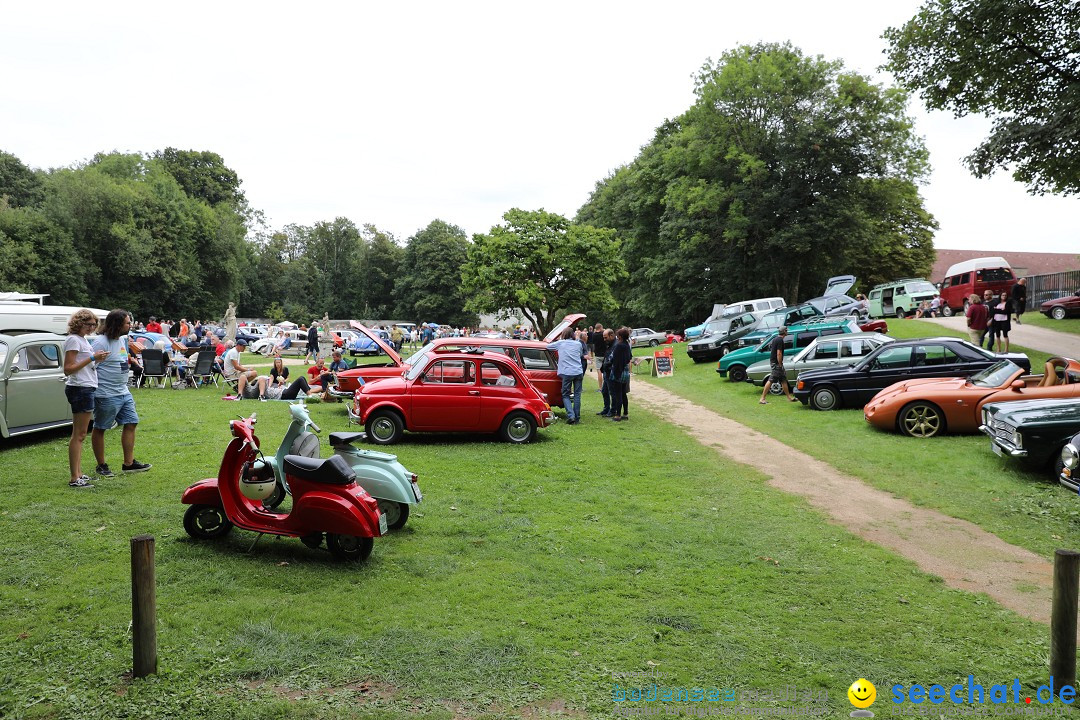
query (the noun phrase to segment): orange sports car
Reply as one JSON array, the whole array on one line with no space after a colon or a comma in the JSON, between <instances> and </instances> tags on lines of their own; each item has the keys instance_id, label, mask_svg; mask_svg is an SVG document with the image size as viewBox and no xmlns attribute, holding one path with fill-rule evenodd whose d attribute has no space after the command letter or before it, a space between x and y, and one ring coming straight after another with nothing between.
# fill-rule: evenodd
<instances>
[{"instance_id":1,"label":"orange sports car","mask_svg":"<svg viewBox=\"0 0 1080 720\"><path fill-rule=\"evenodd\" d=\"M879 429L896 430L913 437L934 437L947 431L954 433L976 432L979 428L982 408L985 403L1047 398L1056 399L1080 398L1080 362L1068 358L1056 357L1047 361L1044 375L1026 375L1022 368L1008 361L1002 361L968 378L917 379L896 383L880 391L864 408L864 418Z\"/></svg>"}]
</instances>

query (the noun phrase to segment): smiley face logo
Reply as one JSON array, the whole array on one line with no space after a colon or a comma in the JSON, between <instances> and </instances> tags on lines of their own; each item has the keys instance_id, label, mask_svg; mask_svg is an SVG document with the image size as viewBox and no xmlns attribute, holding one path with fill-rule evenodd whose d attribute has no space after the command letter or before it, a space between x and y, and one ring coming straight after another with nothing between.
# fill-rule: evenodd
<instances>
[{"instance_id":1,"label":"smiley face logo","mask_svg":"<svg viewBox=\"0 0 1080 720\"><path fill-rule=\"evenodd\" d=\"M852 683L848 690L848 698L852 705L860 709L864 709L873 704L876 698L876 690L875 686L864 678L861 678Z\"/></svg>"}]
</instances>

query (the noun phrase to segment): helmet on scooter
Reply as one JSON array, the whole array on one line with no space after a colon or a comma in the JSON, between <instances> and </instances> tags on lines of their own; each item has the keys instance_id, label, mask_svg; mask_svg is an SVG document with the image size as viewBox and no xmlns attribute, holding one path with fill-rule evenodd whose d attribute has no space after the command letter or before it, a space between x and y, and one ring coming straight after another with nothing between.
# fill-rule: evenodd
<instances>
[{"instance_id":1,"label":"helmet on scooter","mask_svg":"<svg viewBox=\"0 0 1080 720\"><path fill-rule=\"evenodd\" d=\"M241 475L240 489L243 495L249 499L256 501L261 501L270 497L275 489L275 480L272 468L261 460L257 460L251 466L245 465Z\"/></svg>"}]
</instances>

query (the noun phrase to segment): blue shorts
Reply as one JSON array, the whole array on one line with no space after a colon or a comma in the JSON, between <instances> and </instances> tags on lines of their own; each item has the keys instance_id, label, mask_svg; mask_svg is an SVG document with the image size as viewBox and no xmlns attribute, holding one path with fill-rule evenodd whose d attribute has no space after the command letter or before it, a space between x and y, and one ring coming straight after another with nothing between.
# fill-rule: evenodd
<instances>
[{"instance_id":1,"label":"blue shorts","mask_svg":"<svg viewBox=\"0 0 1080 720\"><path fill-rule=\"evenodd\" d=\"M83 413L90 413L95 411L95 396L96 388L92 387L67 385L65 388L65 393L72 410L72 414Z\"/></svg>"},{"instance_id":2,"label":"blue shorts","mask_svg":"<svg viewBox=\"0 0 1080 720\"><path fill-rule=\"evenodd\" d=\"M135 409L135 404L131 395L128 393L123 395L102 398L96 397L94 416L94 429L99 430L109 430L114 424L125 425L134 425L138 423L139 419Z\"/></svg>"}]
</instances>

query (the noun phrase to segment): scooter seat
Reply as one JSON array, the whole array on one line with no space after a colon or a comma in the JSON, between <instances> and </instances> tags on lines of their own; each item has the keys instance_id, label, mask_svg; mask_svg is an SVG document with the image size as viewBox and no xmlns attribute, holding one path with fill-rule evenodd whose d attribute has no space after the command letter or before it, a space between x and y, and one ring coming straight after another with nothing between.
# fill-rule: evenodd
<instances>
[{"instance_id":1,"label":"scooter seat","mask_svg":"<svg viewBox=\"0 0 1080 720\"><path fill-rule=\"evenodd\" d=\"M356 473L341 456L335 455L325 459L311 458L298 455L285 455L283 466L286 475L326 484L347 485L355 481Z\"/></svg>"},{"instance_id":2,"label":"scooter seat","mask_svg":"<svg viewBox=\"0 0 1080 720\"><path fill-rule=\"evenodd\" d=\"M361 432L334 432L329 435L329 442L332 447L347 446L358 440L363 439L367 433Z\"/></svg>"}]
</instances>

